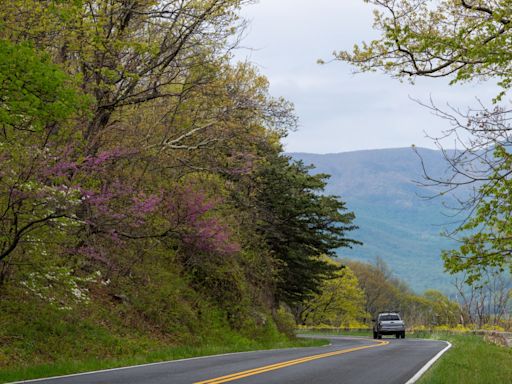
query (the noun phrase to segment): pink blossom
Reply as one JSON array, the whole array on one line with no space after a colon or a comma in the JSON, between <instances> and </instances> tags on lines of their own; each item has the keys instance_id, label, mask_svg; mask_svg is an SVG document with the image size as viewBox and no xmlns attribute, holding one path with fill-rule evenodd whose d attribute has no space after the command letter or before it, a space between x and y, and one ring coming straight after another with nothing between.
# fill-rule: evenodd
<instances>
[{"instance_id":1,"label":"pink blossom","mask_svg":"<svg viewBox=\"0 0 512 384\"><path fill-rule=\"evenodd\" d=\"M67 161L59 161L52 166L43 171L43 175L47 177L57 177L66 176L72 171L77 171L79 167L78 166L75 162Z\"/></svg>"},{"instance_id":2,"label":"pink blossom","mask_svg":"<svg viewBox=\"0 0 512 384\"><path fill-rule=\"evenodd\" d=\"M159 205L162 201L162 196L153 195L147 196L141 192L140 196L132 198L134 205L132 209L135 213L142 214L152 213L156 211Z\"/></svg>"}]
</instances>

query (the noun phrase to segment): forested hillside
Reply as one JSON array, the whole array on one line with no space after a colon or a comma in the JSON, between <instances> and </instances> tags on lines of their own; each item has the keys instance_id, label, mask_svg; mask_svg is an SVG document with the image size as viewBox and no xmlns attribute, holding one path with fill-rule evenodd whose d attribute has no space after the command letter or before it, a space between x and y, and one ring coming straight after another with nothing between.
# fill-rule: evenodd
<instances>
[{"instance_id":1,"label":"forested hillside","mask_svg":"<svg viewBox=\"0 0 512 384\"><path fill-rule=\"evenodd\" d=\"M191 1L11 1L1 2L0 25L0 367L43 364L68 359L115 358L174 345L206 345L231 341L232 346L283 341L292 334L294 323L290 310L319 292L324 280L333 277L340 267L323 258L354 243L348 235L354 218L340 199L324 195L325 176L310 176L308 168L284 156L280 140L297 124L291 104L268 94L268 81L249 64L232 64L230 51L243 23L236 15L243 1L231 0Z\"/></svg>"},{"instance_id":2,"label":"forested hillside","mask_svg":"<svg viewBox=\"0 0 512 384\"><path fill-rule=\"evenodd\" d=\"M417 147L416 152L411 148L393 149L371 150L324 155L299 153L292 154L293 158L302 160L307 164L314 164L317 172L330 174L326 191L331 194L343 196L349 208L357 213L355 222L359 227L353 234L365 244L351 249L339 249L339 256L366 261L374 261L379 257L384 259L394 273L418 292L434 288L449 292L454 290L450 283L453 277L443 272L443 264L440 256L442 250L451 249L456 244L440 234L445 230L453 227L453 224L463 219L464 215L456 216L456 211L448 209L457 207L453 194L433 199L427 198L436 195L436 189L423 187L419 184L425 181L421 162L422 158L429 174L438 177L446 176L447 164L441 152ZM464 190L458 190L459 196Z\"/></svg>"}]
</instances>

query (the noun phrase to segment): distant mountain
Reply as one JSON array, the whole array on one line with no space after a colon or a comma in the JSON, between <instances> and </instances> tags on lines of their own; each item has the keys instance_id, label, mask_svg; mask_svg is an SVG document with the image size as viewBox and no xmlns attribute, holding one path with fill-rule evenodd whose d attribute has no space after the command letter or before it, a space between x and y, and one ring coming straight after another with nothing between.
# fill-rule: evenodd
<instances>
[{"instance_id":1,"label":"distant mountain","mask_svg":"<svg viewBox=\"0 0 512 384\"><path fill-rule=\"evenodd\" d=\"M340 256L367 261L372 261L379 257L385 260L396 275L406 281L418 292L431 288L439 289L448 292L452 291L450 283L451 277L443 272L443 266L440 257L441 250L453 248L457 245L439 234L454 220L448 216L452 212L443 207L443 200L439 198L427 199L423 197L432 195L432 191L418 185L417 181L421 181L423 175L419 156L410 148L393 149L369 150L332 154L290 153L293 158L316 166L314 173L327 173L331 175L326 193L339 195L356 215L356 223L360 228L349 235L365 243L351 250L342 249L338 252ZM440 151L417 148L431 175L440 176L445 174L446 164Z\"/></svg>"}]
</instances>

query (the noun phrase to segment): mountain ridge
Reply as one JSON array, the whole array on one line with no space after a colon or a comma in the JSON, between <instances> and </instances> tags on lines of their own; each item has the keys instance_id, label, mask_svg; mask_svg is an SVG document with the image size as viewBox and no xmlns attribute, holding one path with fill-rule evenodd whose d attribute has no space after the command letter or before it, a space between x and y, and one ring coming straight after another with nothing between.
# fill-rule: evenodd
<instances>
[{"instance_id":1,"label":"mountain ridge","mask_svg":"<svg viewBox=\"0 0 512 384\"><path fill-rule=\"evenodd\" d=\"M360 228L349 235L363 242L363 246L340 250L339 256L359 260L372 262L378 257L382 258L396 275L408 282L413 289L418 292L433 288L449 293L452 289L451 284L451 276L445 273L440 255L442 250L453 248L457 244L441 235L442 229L448 226L448 211L442 204L450 201L450 197L427 199L420 197L435 194L436 190L419 186L423 173L420 158L422 158L430 174L441 177L447 174L447 165L441 151L418 147L412 148L402 147L400 148L372 149L325 154L293 152L287 154L293 158L315 166L311 173L326 173L331 175L326 188L326 193L338 195L356 215L355 223Z\"/></svg>"}]
</instances>

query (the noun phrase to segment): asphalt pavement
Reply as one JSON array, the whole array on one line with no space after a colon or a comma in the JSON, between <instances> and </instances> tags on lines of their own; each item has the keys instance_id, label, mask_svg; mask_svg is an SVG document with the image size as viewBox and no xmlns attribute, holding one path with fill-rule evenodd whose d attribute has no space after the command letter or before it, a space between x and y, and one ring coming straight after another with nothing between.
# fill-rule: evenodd
<instances>
[{"instance_id":1,"label":"asphalt pavement","mask_svg":"<svg viewBox=\"0 0 512 384\"><path fill-rule=\"evenodd\" d=\"M181 360L62 377L32 381L39 384L218 384L222 383L247 384L270 384L274 383L287 384L333 384L337 383L350 384L404 384L420 370L425 364L447 346L443 341L385 338L381 340L375 340L364 338L337 336L339 337L322 337L330 339L331 345L323 347L301 348L237 353Z\"/></svg>"}]
</instances>

